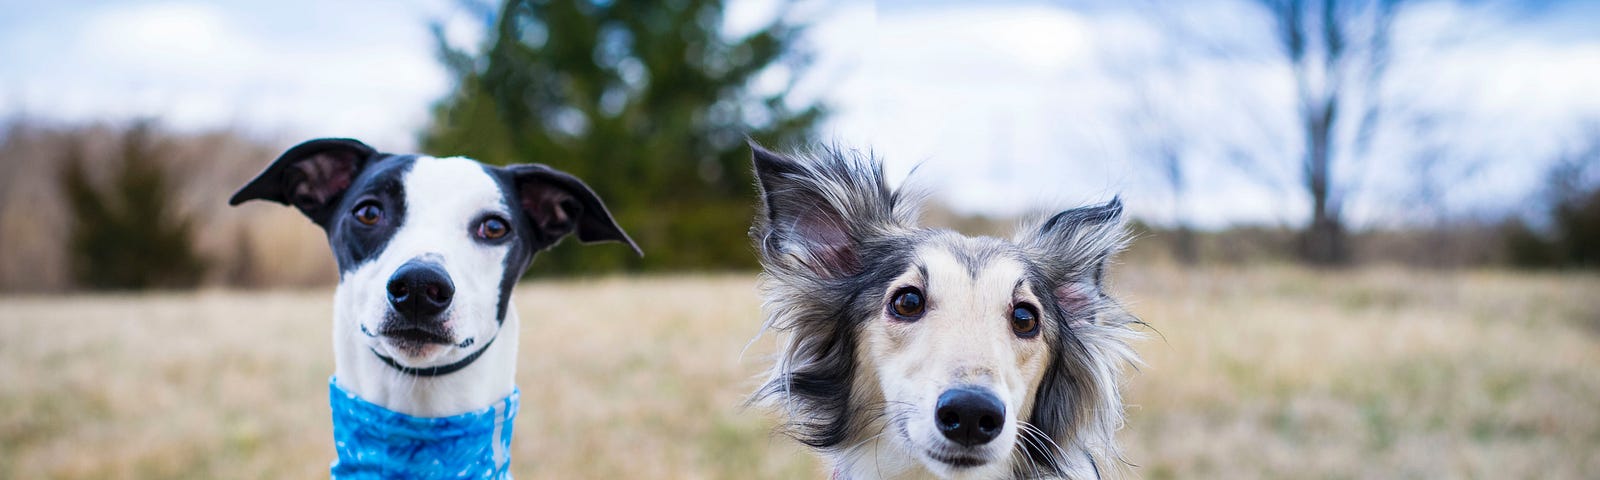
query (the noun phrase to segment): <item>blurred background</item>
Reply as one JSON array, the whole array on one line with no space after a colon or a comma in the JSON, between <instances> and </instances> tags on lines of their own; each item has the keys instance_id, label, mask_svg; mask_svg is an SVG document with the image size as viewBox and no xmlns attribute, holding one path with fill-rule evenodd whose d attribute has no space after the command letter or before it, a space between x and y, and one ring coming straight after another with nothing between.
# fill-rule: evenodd
<instances>
[{"instance_id":1,"label":"blurred background","mask_svg":"<svg viewBox=\"0 0 1600 480\"><path fill-rule=\"evenodd\" d=\"M324 476L332 454L322 382L332 370L327 340L334 267L322 232L291 209L260 203L229 209L224 199L289 146L313 137L356 137L383 151L469 156L493 164L541 162L585 178L647 253L566 243L539 257L517 299L526 327L519 380L528 396L513 459L520 478L808 478L822 475L809 455L770 433L772 419L739 403L756 384L770 337L743 351L761 319L747 229L755 210L746 138L786 152L829 144L882 158L893 181L932 193L924 221L972 234L1006 235L1019 218L1122 196L1139 237L1118 268L1116 292L1156 330L1137 348L1149 363L1129 381L1124 476L1152 478L1358 478L1433 477L1595 478L1600 470L1600 326L1600 2L1581 0L848 1L844 0L171 1L0 2L0 250L0 478L215 478ZM614 306L628 322L574 325L594 305Z\"/></svg>"}]
</instances>

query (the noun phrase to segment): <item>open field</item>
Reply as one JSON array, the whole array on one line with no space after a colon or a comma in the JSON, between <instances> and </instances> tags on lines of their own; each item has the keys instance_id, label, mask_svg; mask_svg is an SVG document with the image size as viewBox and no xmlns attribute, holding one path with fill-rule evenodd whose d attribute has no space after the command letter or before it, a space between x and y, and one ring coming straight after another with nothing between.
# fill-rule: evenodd
<instances>
[{"instance_id":1,"label":"open field","mask_svg":"<svg viewBox=\"0 0 1600 480\"><path fill-rule=\"evenodd\" d=\"M1130 418L1122 436L1131 478L1600 478L1600 279L1592 275L1527 275L1497 272L1427 273L1377 269L1322 275L1290 268L1176 270L1132 265L1119 274L1116 290L1161 333L1136 345L1148 363L1129 383ZM0 298L0 478L323 478L333 454L325 394L331 366L329 289L293 292L208 292L152 295ZM519 383L525 395L512 456L517 478L820 478L810 456L769 433L771 422L763 413L738 408L772 343L765 338L740 357L759 320L753 276L623 278L524 284L516 297L524 322Z\"/></svg>"}]
</instances>

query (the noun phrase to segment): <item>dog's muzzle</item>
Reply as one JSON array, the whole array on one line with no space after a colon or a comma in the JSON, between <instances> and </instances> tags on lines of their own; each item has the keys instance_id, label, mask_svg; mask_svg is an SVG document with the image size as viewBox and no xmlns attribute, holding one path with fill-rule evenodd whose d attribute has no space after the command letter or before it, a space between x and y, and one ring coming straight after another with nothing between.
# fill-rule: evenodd
<instances>
[{"instance_id":1,"label":"dog's muzzle","mask_svg":"<svg viewBox=\"0 0 1600 480\"><path fill-rule=\"evenodd\" d=\"M1004 427L1005 415L1005 406L988 388L963 386L950 389L941 394L937 401L936 416L936 424L941 434L949 440L966 448L985 444L994 439Z\"/></svg>"},{"instance_id":2,"label":"dog's muzzle","mask_svg":"<svg viewBox=\"0 0 1600 480\"><path fill-rule=\"evenodd\" d=\"M338 458L331 466L332 477L339 479L378 479L397 478L420 479L510 479L509 456L513 428L521 393L516 389L507 397L488 408L455 416L434 418L414 417L389 410L361 399L339 387L331 377L329 385L335 443Z\"/></svg>"},{"instance_id":3,"label":"dog's muzzle","mask_svg":"<svg viewBox=\"0 0 1600 480\"><path fill-rule=\"evenodd\" d=\"M446 310L452 302L455 291L454 283L443 267L433 262L422 260L410 260L395 271L386 285L387 296L392 309L406 320L413 323L420 323L432 320Z\"/></svg>"}]
</instances>

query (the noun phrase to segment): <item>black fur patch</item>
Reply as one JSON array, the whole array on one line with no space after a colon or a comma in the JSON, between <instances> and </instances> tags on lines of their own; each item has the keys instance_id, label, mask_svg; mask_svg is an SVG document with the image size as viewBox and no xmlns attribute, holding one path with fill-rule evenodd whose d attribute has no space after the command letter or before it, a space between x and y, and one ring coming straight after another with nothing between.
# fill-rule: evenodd
<instances>
[{"instance_id":1,"label":"black fur patch","mask_svg":"<svg viewBox=\"0 0 1600 480\"><path fill-rule=\"evenodd\" d=\"M774 397L790 402L809 420L793 422L786 427L786 434L813 448L828 449L840 447L853 438L857 438L874 417L883 415L883 405L868 406L869 411L855 412L853 382L856 378L858 337L862 322L878 318L884 306L882 294L893 280L911 266L909 246L918 242L914 237L877 239L861 245L862 258L867 262L862 273L828 280L806 296L805 301L818 307L808 311L821 313L793 318L793 328L813 340L795 351L794 365L803 365L763 386L752 400L759 401Z\"/></svg>"},{"instance_id":2,"label":"black fur patch","mask_svg":"<svg viewBox=\"0 0 1600 480\"><path fill-rule=\"evenodd\" d=\"M497 321L503 323L506 316L514 286L530 266L537 253L554 244L558 239L545 239L540 235L524 211L511 173L502 168L484 165L484 171L495 180L502 194L502 199L509 211L513 234L516 238L512 239L509 250L502 262L503 267L502 278L499 284L497 316Z\"/></svg>"},{"instance_id":3,"label":"black fur patch","mask_svg":"<svg viewBox=\"0 0 1600 480\"><path fill-rule=\"evenodd\" d=\"M342 275L354 270L382 252L389 241L404 224L407 205L404 178L415 162L416 156L380 155L373 159L342 197L337 208L333 208L326 226L329 243ZM376 202L384 212L376 225L364 225L353 217L354 207L368 201Z\"/></svg>"}]
</instances>

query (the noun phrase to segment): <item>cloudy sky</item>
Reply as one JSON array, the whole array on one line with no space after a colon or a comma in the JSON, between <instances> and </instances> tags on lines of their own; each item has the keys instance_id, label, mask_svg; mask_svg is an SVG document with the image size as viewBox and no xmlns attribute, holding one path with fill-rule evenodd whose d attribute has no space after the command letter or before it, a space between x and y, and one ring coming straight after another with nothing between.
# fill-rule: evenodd
<instances>
[{"instance_id":1,"label":"cloudy sky","mask_svg":"<svg viewBox=\"0 0 1600 480\"><path fill-rule=\"evenodd\" d=\"M1099 200L1121 193L1136 213L1159 222L1172 216L1171 202L1157 172L1134 148L1146 132L1130 126L1131 83L1147 87L1159 116L1187 138L1225 138L1248 144L1266 168L1247 175L1214 149L1189 150L1192 197L1182 205L1184 215L1208 227L1240 222L1295 223L1308 203L1293 191L1293 147L1269 132L1293 121L1292 89L1285 71L1266 55L1194 60L1156 76L1144 59L1158 57L1192 36L1173 35L1174 23L1228 45L1260 44L1267 19L1244 3L1214 0L1129 7L1123 2L814 1L797 13L815 22L809 38L819 60L794 95L827 101L836 113L823 128L826 139L874 150L898 177L917 167L914 181L960 211L1005 214ZM448 93L449 81L434 59L429 21L445 21L453 43L471 44L483 34L453 1L153 1L28 2L1 0L0 63L0 112L68 122L153 115L182 130L233 127L282 144L313 136L353 136L388 150L412 149L431 102ZM1441 174L1454 209L1514 211L1527 202L1549 158L1576 140L1582 120L1600 115L1600 1L1546 1L1526 3L1424 2L1403 17L1385 95L1448 119L1426 132L1397 131L1377 141L1370 161L1344 172L1364 187L1351 198L1351 214L1369 225L1404 218L1411 158L1424 148L1441 148L1463 172ZM734 1L725 26L734 36L771 18L771 1Z\"/></svg>"}]
</instances>

